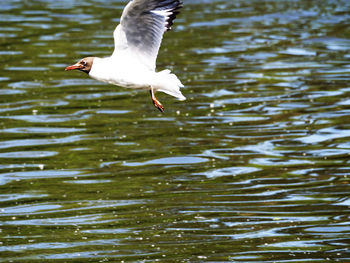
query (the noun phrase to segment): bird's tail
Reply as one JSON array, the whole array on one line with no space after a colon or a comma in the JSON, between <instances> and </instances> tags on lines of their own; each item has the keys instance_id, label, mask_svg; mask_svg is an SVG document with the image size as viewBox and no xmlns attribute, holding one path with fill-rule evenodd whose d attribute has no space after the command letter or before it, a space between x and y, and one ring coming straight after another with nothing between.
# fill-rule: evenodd
<instances>
[{"instance_id":1,"label":"bird's tail","mask_svg":"<svg viewBox=\"0 0 350 263\"><path fill-rule=\"evenodd\" d=\"M171 73L171 71L167 69L156 73L156 78L154 82L154 88L157 90L161 91L177 98L180 100L186 100L186 99L183 95L180 90L181 87L184 87L180 80L179 80L175 74Z\"/></svg>"}]
</instances>

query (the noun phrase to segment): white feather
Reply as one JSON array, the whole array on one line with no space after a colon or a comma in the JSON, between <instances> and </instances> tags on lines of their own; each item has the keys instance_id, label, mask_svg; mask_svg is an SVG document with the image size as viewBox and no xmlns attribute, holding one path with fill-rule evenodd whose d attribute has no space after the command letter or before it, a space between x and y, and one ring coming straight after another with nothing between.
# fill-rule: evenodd
<instances>
[{"instance_id":1,"label":"white feather","mask_svg":"<svg viewBox=\"0 0 350 263\"><path fill-rule=\"evenodd\" d=\"M155 89L176 97L181 100L185 99L180 90L183 85L177 77L168 70L155 73L156 60L158 52L164 32L167 28L169 18L181 3L177 0L166 3L172 8L162 9L148 9L152 4L156 7L162 2L159 0L133 0L128 3L123 12L120 23L116 28L113 33L115 44L115 48L112 56L104 58L95 58L89 75L97 80L128 88L145 89L149 89L152 87Z\"/></svg>"}]
</instances>

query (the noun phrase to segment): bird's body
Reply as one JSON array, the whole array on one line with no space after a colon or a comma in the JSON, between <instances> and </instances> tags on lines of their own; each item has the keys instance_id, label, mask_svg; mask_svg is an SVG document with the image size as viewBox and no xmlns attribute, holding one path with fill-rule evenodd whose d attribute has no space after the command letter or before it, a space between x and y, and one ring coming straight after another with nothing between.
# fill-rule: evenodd
<instances>
[{"instance_id":1,"label":"bird's body","mask_svg":"<svg viewBox=\"0 0 350 263\"><path fill-rule=\"evenodd\" d=\"M120 63L119 61L115 60L110 57L105 58L94 58L93 65L90 72L89 71L89 76L97 80L105 82L127 88L145 88L149 85L151 85L151 82L156 73L153 71L143 67L136 63L126 60L119 60L125 63Z\"/></svg>"},{"instance_id":2,"label":"bird's body","mask_svg":"<svg viewBox=\"0 0 350 263\"><path fill-rule=\"evenodd\" d=\"M94 79L127 88L142 89L150 90L154 105L162 112L164 109L160 102L155 98L154 91L161 91L173 96L181 100L186 100L179 89L183 86L180 80L167 69L156 73L156 60L161 42L163 33L169 29L178 13L178 9L182 7L182 3L178 0L133 0L128 3L123 12L120 24L115 28L114 35L115 48L113 54L109 57L102 58L94 57L88 57L81 60L74 65L67 67L66 70L78 69L87 73Z\"/></svg>"}]
</instances>

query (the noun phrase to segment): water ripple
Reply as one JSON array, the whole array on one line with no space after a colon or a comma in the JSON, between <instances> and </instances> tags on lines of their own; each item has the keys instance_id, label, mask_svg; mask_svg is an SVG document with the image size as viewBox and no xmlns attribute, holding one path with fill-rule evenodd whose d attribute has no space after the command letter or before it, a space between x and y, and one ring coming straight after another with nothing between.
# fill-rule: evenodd
<instances>
[{"instance_id":1,"label":"water ripple","mask_svg":"<svg viewBox=\"0 0 350 263\"><path fill-rule=\"evenodd\" d=\"M167 110L163 114L153 108L148 92L120 88L91 79L84 72L65 72L64 68L84 56L107 56L113 52L113 32L126 1L103 1L61 0L17 1L3 0L0 5L1 84L0 93L0 262L73 261L176 262L349 262L349 162L350 148L349 115L349 50L348 27L350 2L343 0L326 0L319 4L308 1L264 1L196 0L186 1L170 32L165 34L157 61L157 71L168 68L178 76L185 86L182 90L187 100L181 103L162 93L156 94Z\"/></svg>"}]
</instances>

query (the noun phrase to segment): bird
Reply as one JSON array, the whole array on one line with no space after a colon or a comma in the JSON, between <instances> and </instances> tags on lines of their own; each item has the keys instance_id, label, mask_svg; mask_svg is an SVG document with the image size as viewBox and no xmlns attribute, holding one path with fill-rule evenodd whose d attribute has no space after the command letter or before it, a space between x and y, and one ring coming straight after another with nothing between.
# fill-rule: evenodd
<instances>
[{"instance_id":1,"label":"bird","mask_svg":"<svg viewBox=\"0 0 350 263\"><path fill-rule=\"evenodd\" d=\"M111 84L126 88L140 89L149 90L153 104L159 111L164 112L164 107L155 96L156 91L160 91L175 97L180 100L186 99L180 90L184 86L176 75L168 69L156 72L156 60L164 33L170 30L176 17L179 13L179 9L183 7L183 3L179 0L131 0L125 7L121 16L120 22L116 27L113 33L114 41L114 50L111 56L101 58L99 57L85 57L73 65L66 67L65 70L78 70L86 73L94 79Z\"/></svg>"}]
</instances>

